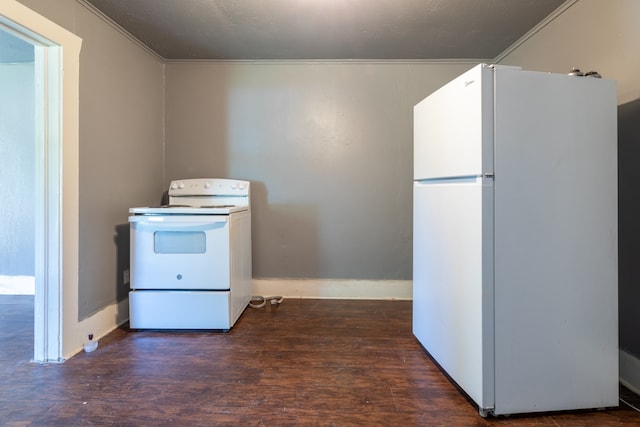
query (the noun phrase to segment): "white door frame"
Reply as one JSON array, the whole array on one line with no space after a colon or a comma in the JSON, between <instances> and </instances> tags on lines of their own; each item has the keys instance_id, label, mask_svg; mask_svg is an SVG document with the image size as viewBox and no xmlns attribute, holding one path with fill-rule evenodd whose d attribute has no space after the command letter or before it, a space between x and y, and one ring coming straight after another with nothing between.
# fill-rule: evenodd
<instances>
[{"instance_id":1,"label":"white door frame","mask_svg":"<svg viewBox=\"0 0 640 427\"><path fill-rule=\"evenodd\" d=\"M35 275L36 287L34 305L34 362L62 362L74 344L62 341L65 335L72 337L77 323L78 257L78 199L79 57L81 39L14 0L3 0L0 4L0 28L34 45L35 56L36 130L36 212Z\"/></svg>"}]
</instances>

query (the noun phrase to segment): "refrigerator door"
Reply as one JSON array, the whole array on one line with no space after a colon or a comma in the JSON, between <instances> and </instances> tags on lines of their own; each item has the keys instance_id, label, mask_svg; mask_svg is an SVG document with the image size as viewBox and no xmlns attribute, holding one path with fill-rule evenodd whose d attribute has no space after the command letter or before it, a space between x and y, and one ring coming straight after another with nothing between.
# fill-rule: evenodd
<instances>
[{"instance_id":1,"label":"refrigerator door","mask_svg":"<svg viewBox=\"0 0 640 427\"><path fill-rule=\"evenodd\" d=\"M493 193L492 180L485 178L414 182L413 297L413 333L427 351L466 393L483 409L490 410L493 405L493 238Z\"/></svg>"},{"instance_id":2,"label":"refrigerator door","mask_svg":"<svg viewBox=\"0 0 640 427\"><path fill-rule=\"evenodd\" d=\"M446 177L479 176L493 173L493 80L492 69L486 65L482 64L475 67L438 90L423 100L414 107L414 180L422 180Z\"/></svg>"},{"instance_id":3,"label":"refrigerator door","mask_svg":"<svg viewBox=\"0 0 640 427\"><path fill-rule=\"evenodd\" d=\"M562 75L496 69L495 182L495 314L496 414L618 406L617 253L616 91L615 82L602 79L581 78Z\"/></svg>"}]
</instances>

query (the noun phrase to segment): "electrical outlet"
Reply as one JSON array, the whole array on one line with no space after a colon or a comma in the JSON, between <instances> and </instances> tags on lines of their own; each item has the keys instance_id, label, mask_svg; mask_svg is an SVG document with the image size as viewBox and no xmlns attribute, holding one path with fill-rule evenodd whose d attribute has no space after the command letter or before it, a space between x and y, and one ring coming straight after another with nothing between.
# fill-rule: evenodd
<instances>
[{"instance_id":1,"label":"electrical outlet","mask_svg":"<svg viewBox=\"0 0 640 427\"><path fill-rule=\"evenodd\" d=\"M130 282L130 271L131 270L127 269L123 271L123 283L124 285L128 285Z\"/></svg>"}]
</instances>

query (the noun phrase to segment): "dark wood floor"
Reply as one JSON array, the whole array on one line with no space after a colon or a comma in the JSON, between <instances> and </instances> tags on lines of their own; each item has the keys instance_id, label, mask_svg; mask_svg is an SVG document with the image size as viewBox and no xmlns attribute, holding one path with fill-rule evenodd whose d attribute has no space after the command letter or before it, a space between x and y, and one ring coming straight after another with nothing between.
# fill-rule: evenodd
<instances>
[{"instance_id":1,"label":"dark wood floor","mask_svg":"<svg viewBox=\"0 0 640 427\"><path fill-rule=\"evenodd\" d=\"M0 297L0 426L42 425L47 426L120 425L125 426L295 425L484 426L603 426L640 425L640 414L625 405L605 411L581 411L482 419L478 414L477 408L460 393L434 365L411 335L411 303L403 301L286 300L279 308L247 309L230 333L192 332L131 332L124 326L102 339L96 352L79 354L62 364L43 365L31 363L33 297Z\"/></svg>"}]
</instances>

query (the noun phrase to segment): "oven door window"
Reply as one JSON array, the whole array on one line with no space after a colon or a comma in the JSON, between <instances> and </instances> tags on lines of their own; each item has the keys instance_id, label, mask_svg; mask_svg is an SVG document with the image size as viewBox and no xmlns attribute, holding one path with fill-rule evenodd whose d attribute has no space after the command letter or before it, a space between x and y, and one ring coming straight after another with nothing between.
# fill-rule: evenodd
<instances>
[{"instance_id":1,"label":"oven door window","mask_svg":"<svg viewBox=\"0 0 640 427\"><path fill-rule=\"evenodd\" d=\"M154 252L157 254L202 254L206 253L206 236L205 232L199 231L156 231L154 234Z\"/></svg>"}]
</instances>

